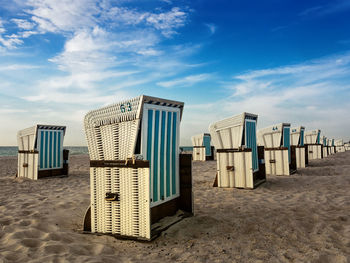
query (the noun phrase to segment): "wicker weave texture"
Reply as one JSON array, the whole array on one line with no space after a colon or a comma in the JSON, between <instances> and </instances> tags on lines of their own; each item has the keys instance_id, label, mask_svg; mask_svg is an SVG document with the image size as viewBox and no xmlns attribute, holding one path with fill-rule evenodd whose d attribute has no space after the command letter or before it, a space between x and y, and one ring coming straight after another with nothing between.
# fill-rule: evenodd
<instances>
[{"instance_id":1,"label":"wicker weave texture","mask_svg":"<svg viewBox=\"0 0 350 263\"><path fill-rule=\"evenodd\" d=\"M203 146L204 144L203 145L204 134L199 134L191 137L192 145L195 146Z\"/></svg>"},{"instance_id":2,"label":"wicker weave texture","mask_svg":"<svg viewBox=\"0 0 350 263\"><path fill-rule=\"evenodd\" d=\"M89 112L85 117L84 123L87 142L89 151L90 159L95 160L124 160L133 156L135 147L140 120L140 103L141 97L136 97L136 98L96 110Z\"/></svg>"},{"instance_id":3,"label":"wicker weave texture","mask_svg":"<svg viewBox=\"0 0 350 263\"><path fill-rule=\"evenodd\" d=\"M320 133L320 130L311 130L313 131L309 131L305 132L305 143L308 144L313 144L318 143L317 140Z\"/></svg>"},{"instance_id":4,"label":"wicker weave texture","mask_svg":"<svg viewBox=\"0 0 350 263\"><path fill-rule=\"evenodd\" d=\"M22 177L31 179L36 180L38 179L38 154L36 153L27 154L29 153L19 153L18 156L18 174L17 172L18 177Z\"/></svg>"},{"instance_id":5,"label":"wicker weave texture","mask_svg":"<svg viewBox=\"0 0 350 263\"><path fill-rule=\"evenodd\" d=\"M322 146L320 145L307 145L308 155L308 159L311 160L321 159L322 157Z\"/></svg>"},{"instance_id":6,"label":"wicker weave texture","mask_svg":"<svg viewBox=\"0 0 350 263\"><path fill-rule=\"evenodd\" d=\"M150 239L150 215L149 192L149 168L90 168L91 184L91 204L92 226L92 232L106 233ZM114 193L118 195L119 201L109 201L105 199L105 193Z\"/></svg>"},{"instance_id":7,"label":"wicker weave texture","mask_svg":"<svg viewBox=\"0 0 350 263\"><path fill-rule=\"evenodd\" d=\"M296 163L297 169L301 168L305 168L306 167L305 160L305 148L298 148L300 147L296 148Z\"/></svg>"},{"instance_id":8,"label":"wicker weave texture","mask_svg":"<svg viewBox=\"0 0 350 263\"><path fill-rule=\"evenodd\" d=\"M217 153L217 165L218 183L218 187L228 187L249 188L254 189L253 179L252 156L252 152L245 152L229 152Z\"/></svg>"},{"instance_id":9,"label":"wicker weave texture","mask_svg":"<svg viewBox=\"0 0 350 263\"><path fill-rule=\"evenodd\" d=\"M290 175L289 166L289 161L288 150L286 149L283 150L280 149L276 150L265 150L264 153L265 164L266 172L267 175Z\"/></svg>"},{"instance_id":10,"label":"wicker weave texture","mask_svg":"<svg viewBox=\"0 0 350 263\"><path fill-rule=\"evenodd\" d=\"M326 145L324 148L323 146L323 158L327 157L328 155L328 150Z\"/></svg>"},{"instance_id":11,"label":"wicker weave texture","mask_svg":"<svg viewBox=\"0 0 350 263\"><path fill-rule=\"evenodd\" d=\"M206 161L206 156L205 152L206 148L204 146L202 147L197 147L193 148L193 160L196 161Z\"/></svg>"},{"instance_id":12,"label":"wicker weave texture","mask_svg":"<svg viewBox=\"0 0 350 263\"><path fill-rule=\"evenodd\" d=\"M63 168L63 142L66 126L46 125L37 125L18 131L17 135L18 149L20 151L18 154L18 177L22 177L29 178L34 180L38 180L38 170L49 170Z\"/></svg>"},{"instance_id":13,"label":"wicker weave texture","mask_svg":"<svg viewBox=\"0 0 350 263\"><path fill-rule=\"evenodd\" d=\"M283 140L282 136L283 136L284 127L287 127L291 125L288 123L280 123L275 125L274 125L258 130L257 134L258 138L258 144L259 146L263 146L267 148L272 148L281 147L283 144Z\"/></svg>"},{"instance_id":14,"label":"wicker weave texture","mask_svg":"<svg viewBox=\"0 0 350 263\"><path fill-rule=\"evenodd\" d=\"M345 147L343 146L336 146L336 152L345 152Z\"/></svg>"},{"instance_id":15,"label":"wicker weave texture","mask_svg":"<svg viewBox=\"0 0 350 263\"><path fill-rule=\"evenodd\" d=\"M303 146L304 142L304 133L305 127L301 126L297 127L295 127L291 128L290 137L290 145L292 146ZM301 142L303 142L302 145L301 144ZM303 136L303 138L300 137Z\"/></svg>"}]
</instances>

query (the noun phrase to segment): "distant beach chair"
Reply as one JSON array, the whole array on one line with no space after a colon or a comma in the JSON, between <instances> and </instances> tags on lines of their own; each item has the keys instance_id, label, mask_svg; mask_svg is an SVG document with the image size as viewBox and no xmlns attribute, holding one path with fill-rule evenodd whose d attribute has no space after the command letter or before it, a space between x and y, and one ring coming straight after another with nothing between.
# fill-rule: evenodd
<instances>
[{"instance_id":1,"label":"distant beach chair","mask_svg":"<svg viewBox=\"0 0 350 263\"><path fill-rule=\"evenodd\" d=\"M334 139L328 139L328 143L329 151L330 154L335 154L336 152L334 144Z\"/></svg>"},{"instance_id":2,"label":"distant beach chair","mask_svg":"<svg viewBox=\"0 0 350 263\"><path fill-rule=\"evenodd\" d=\"M214 186L223 187L231 187L252 189L266 181L265 170L264 164L258 160L263 159L263 150L258 150L256 136L257 115L248 113L244 113L213 123L209 127L211 138L217 154L217 172Z\"/></svg>"},{"instance_id":3,"label":"distant beach chair","mask_svg":"<svg viewBox=\"0 0 350 263\"><path fill-rule=\"evenodd\" d=\"M322 158L324 158L328 157L329 153L328 155L328 141L326 136L322 136Z\"/></svg>"},{"instance_id":4,"label":"distant beach chair","mask_svg":"<svg viewBox=\"0 0 350 263\"><path fill-rule=\"evenodd\" d=\"M211 145L211 138L210 134L206 133L201 133L203 134L196 135L191 137L193 148L193 160L195 161L199 161L214 160L214 150L212 146Z\"/></svg>"},{"instance_id":5,"label":"distant beach chair","mask_svg":"<svg viewBox=\"0 0 350 263\"><path fill-rule=\"evenodd\" d=\"M343 141L343 139L337 139L339 140L335 140L334 143L336 148L336 152L345 152L345 147Z\"/></svg>"},{"instance_id":6,"label":"distant beach chair","mask_svg":"<svg viewBox=\"0 0 350 263\"><path fill-rule=\"evenodd\" d=\"M321 136L320 138L321 131L318 129L310 131L306 132L305 133L305 142L307 149L306 153L309 161L311 160L322 159L322 151Z\"/></svg>"},{"instance_id":7,"label":"distant beach chair","mask_svg":"<svg viewBox=\"0 0 350 263\"><path fill-rule=\"evenodd\" d=\"M68 175L68 157L70 151L63 149L63 141L66 129L66 126L44 125L36 125L19 131L17 135L18 149L18 170L17 177L23 177L35 180L44 177L60 175Z\"/></svg>"},{"instance_id":8,"label":"distant beach chair","mask_svg":"<svg viewBox=\"0 0 350 263\"><path fill-rule=\"evenodd\" d=\"M184 218L193 214L192 183L192 156L188 154L179 154L180 125L184 103L146 96L141 96L88 112L84 122L90 158L91 210L87 211L84 221L84 230L96 233L105 233L121 238L130 238L142 240L151 240L159 235L162 231ZM160 221L167 216L172 216L170 220Z\"/></svg>"},{"instance_id":9,"label":"distant beach chair","mask_svg":"<svg viewBox=\"0 0 350 263\"><path fill-rule=\"evenodd\" d=\"M290 141L291 147L292 159L294 159L293 153L295 152L295 155L296 169L303 168L305 168L308 163L308 161L306 158L304 141L304 137L305 127L301 126L297 127L291 128L290 139L291 137L291 143Z\"/></svg>"},{"instance_id":10,"label":"distant beach chair","mask_svg":"<svg viewBox=\"0 0 350 263\"><path fill-rule=\"evenodd\" d=\"M291 147L290 142L290 123L281 123L258 130L258 146L264 146L264 157L266 170L266 174L273 175L290 175L296 171L296 165L295 152L292 159Z\"/></svg>"},{"instance_id":11,"label":"distant beach chair","mask_svg":"<svg viewBox=\"0 0 350 263\"><path fill-rule=\"evenodd\" d=\"M346 151L350 151L350 142L346 142L348 143L344 143L345 152Z\"/></svg>"}]
</instances>

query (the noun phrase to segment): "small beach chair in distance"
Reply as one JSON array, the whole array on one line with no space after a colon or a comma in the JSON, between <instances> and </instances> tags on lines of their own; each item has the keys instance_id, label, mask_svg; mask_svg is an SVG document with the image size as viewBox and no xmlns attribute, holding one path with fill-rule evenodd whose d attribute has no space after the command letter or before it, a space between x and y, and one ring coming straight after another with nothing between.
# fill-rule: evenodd
<instances>
[{"instance_id":1,"label":"small beach chair in distance","mask_svg":"<svg viewBox=\"0 0 350 263\"><path fill-rule=\"evenodd\" d=\"M116 103L87 113L84 120L85 130L90 158L90 173L91 209L88 209L84 219L84 230L92 232L112 235L118 238L128 238L149 241L158 236L161 232L180 220L193 214L192 183L192 154L179 154L180 124L183 111L184 103L175 101L146 96L140 96L135 98Z\"/></svg>"},{"instance_id":2,"label":"small beach chair in distance","mask_svg":"<svg viewBox=\"0 0 350 263\"><path fill-rule=\"evenodd\" d=\"M45 177L63 175L68 175L68 159L69 151L64 149L63 148L63 141L66 129L66 126L46 125L38 125L33 126L19 131L17 135L18 149L18 170L17 177L23 177L35 180Z\"/></svg>"},{"instance_id":3,"label":"small beach chair in distance","mask_svg":"<svg viewBox=\"0 0 350 263\"><path fill-rule=\"evenodd\" d=\"M350 142L347 142L345 143L344 144L345 151L350 151Z\"/></svg>"},{"instance_id":4,"label":"small beach chair in distance","mask_svg":"<svg viewBox=\"0 0 350 263\"><path fill-rule=\"evenodd\" d=\"M330 154L335 154L336 152L336 150L334 144L334 139L328 139L328 146L330 149Z\"/></svg>"},{"instance_id":5,"label":"small beach chair in distance","mask_svg":"<svg viewBox=\"0 0 350 263\"><path fill-rule=\"evenodd\" d=\"M328 157L329 153L328 155L328 141L326 136L322 136L322 158L324 158Z\"/></svg>"},{"instance_id":6,"label":"small beach chair in distance","mask_svg":"<svg viewBox=\"0 0 350 263\"><path fill-rule=\"evenodd\" d=\"M291 129L290 137L291 139L290 145L291 143L292 162L294 162L294 157L295 159L296 165L296 169L303 168L305 168L308 163L308 161L306 158L306 152L304 144L304 137L305 127L301 126L292 128Z\"/></svg>"},{"instance_id":7,"label":"small beach chair in distance","mask_svg":"<svg viewBox=\"0 0 350 263\"><path fill-rule=\"evenodd\" d=\"M290 123L281 123L274 125L258 130L258 146L264 146L264 156L266 171L266 175L290 175L296 171L296 167L295 158L292 158L292 154L290 144Z\"/></svg>"},{"instance_id":8,"label":"small beach chair in distance","mask_svg":"<svg viewBox=\"0 0 350 263\"><path fill-rule=\"evenodd\" d=\"M265 170L264 163L258 160L263 159L263 151L258 150L256 138L256 128L258 116L257 115L243 112L243 113L214 123L209 126L212 142L216 150L217 166L217 171L214 186L228 188L240 188L253 189L262 183L266 181Z\"/></svg>"},{"instance_id":9,"label":"small beach chair in distance","mask_svg":"<svg viewBox=\"0 0 350 263\"><path fill-rule=\"evenodd\" d=\"M322 159L322 147L320 133L321 135L321 130L318 129L314 130L305 132L305 142L307 149L308 160Z\"/></svg>"},{"instance_id":10,"label":"small beach chair in distance","mask_svg":"<svg viewBox=\"0 0 350 263\"><path fill-rule=\"evenodd\" d=\"M336 152L345 152L345 148L344 146L343 139L338 139L334 141L335 146L336 148Z\"/></svg>"},{"instance_id":11,"label":"small beach chair in distance","mask_svg":"<svg viewBox=\"0 0 350 263\"><path fill-rule=\"evenodd\" d=\"M214 158L214 150L212 146L211 148L211 138L210 134L206 133L202 133L191 137L191 139L193 147L193 160L196 161L200 161L213 160Z\"/></svg>"}]
</instances>

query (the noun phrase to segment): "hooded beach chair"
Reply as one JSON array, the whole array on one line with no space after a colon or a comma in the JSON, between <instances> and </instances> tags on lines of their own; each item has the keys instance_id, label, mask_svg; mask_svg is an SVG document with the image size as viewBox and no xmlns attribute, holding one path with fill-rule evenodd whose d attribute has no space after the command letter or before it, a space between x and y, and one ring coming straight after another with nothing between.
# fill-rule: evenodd
<instances>
[{"instance_id":1,"label":"hooded beach chair","mask_svg":"<svg viewBox=\"0 0 350 263\"><path fill-rule=\"evenodd\" d=\"M322 158L328 157L328 142L327 137L323 136L322 137Z\"/></svg>"},{"instance_id":2,"label":"hooded beach chair","mask_svg":"<svg viewBox=\"0 0 350 263\"><path fill-rule=\"evenodd\" d=\"M244 113L216 122L210 125L209 128L213 144L216 150L217 160L217 172L214 186L223 187L231 187L252 189L266 181L265 170L264 163L260 162L259 160L263 159L263 151L258 151L256 136L257 115L248 113Z\"/></svg>"},{"instance_id":3,"label":"hooded beach chair","mask_svg":"<svg viewBox=\"0 0 350 263\"><path fill-rule=\"evenodd\" d=\"M289 175L296 171L296 163L292 163L291 149L290 144L290 123L281 123L258 130L258 146L264 146L264 157L266 170L266 174L271 175Z\"/></svg>"},{"instance_id":4,"label":"hooded beach chair","mask_svg":"<svg viewBox=\"0 0 350 263\"><path fill-rule=\"evenodd\" d=\"M214 151L212 147L211 146L211 138L210 134L206 133L201 133L203 134L196 135L191 137L193 148L193 160L196 161L200 161L213 160L214 158Z\"/></svg>"},{"instance_id":5,"label":"hooded beach chair","mask_svg":"<svg viewBox=\"0 0 350 263\"><path fill-rule=\"evenodd\" d=\"M321 138L320 136L321 132L318 128L317 130L314 130L305 132L305 143L307 148L306 153L308 156L308 160L322 159L322 149Z\"/></svg>"},{"instance_id":6,"label":"hooded beach chair","mask_svg":"<svg viewBox=\"0 0 350 263\"><path fill-rule=\"evenodd\" d=\"M68 159L69 151L63 149L63 141L66 129L66 126L44 125L36 125L19 131L17 135L18 149L18 170L17 177L23 177L35 180L44 177L60 175L68 175Z\"/></svg>"},{"instance_id":7,"label":"hooded beach chair","mask_svg":"<svg viewBox=\"0 0 350 263\"><path fill-rule=\"evenodd\" d=\"M292 127L290 136L291 140L290 145L291 143L291 153L295 152L295 155L296 169L303 168L305 168L308 162L307 161L305 152L304 139L304 135L305 127L301 126L298 127L293 128ZM294 159L293 153L292 155L292 159Z\"/></svg>"},{"instance_id":8,"label":"hooded beach chair","mask_svg":"<svg viewBox=\"0 0 350 263\"><path fill-rule=\"evenodd\" d=\"M182 116L184 103L146 96L140 96L135 98L121 102L89 112L85 117L84 123L90 158L90 173L91 207L86 214L84 222L84 230L96 233L112 234L116 237L146 240L152 240L163 230L193 213L191 161L191 155L179 155L180 123ZM168 216L172 217L168 220L160 220Z\"/></svg>"},{"instance_id":9,"label":"hooded beach chair","mask_svg":"<svg viewBox=\"0 0 350 263\"><path fill-rule=\"evenodd\" d=\"M343 139L337 139L339 140L335 140L334 143L336 148L336 152L345 152L345 147L343 141Z\"/></svg>"}]
</instances>

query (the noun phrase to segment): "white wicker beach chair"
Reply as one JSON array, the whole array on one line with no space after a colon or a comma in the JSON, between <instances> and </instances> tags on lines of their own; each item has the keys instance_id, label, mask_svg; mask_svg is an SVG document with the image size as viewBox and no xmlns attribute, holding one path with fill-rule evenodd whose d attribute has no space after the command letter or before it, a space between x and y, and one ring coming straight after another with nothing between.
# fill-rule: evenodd
<instances>
[{"instance_id":1,"label":"white wicker beach chair","mask_svg":"<svg viewBox=\"0 0 350 263\"><path fill-rule=\"evenodd\" d=\"M213 154L211 144L211 139L210 134L206 133L202 133L191 137L193 148L193 160L196 161L200 161L213 160Z\"/></svg>"},{"instance_id":2,"label":"white wicker beach chair","mask_svg":"<svg viewBox=\"0 0 350 263\"><path fill-rule=\"evenodd\" d=\"M321 139L322 145L322 158L324 158L328 157L329 153L328 155L328 141L326 136L322 136L322 141Z\"/></svg>"},{"instance_id":3,"label":"white wicker beach chair","mask_svg":"<svg viewBox=\"0 0 350 263\"><path fill-rule=\"evenodd\" d=\"M264 155L266 171L266 174L273 175L290 175L293 169L294 172L296 168L296 164L292 162L292 157L290 143L290 123L280 123L269 127L258 130L258 146L264 146Z\"/></svg>"},{"instance_id":4,"label":"white wicker beach chair","mask_svg":"<svg viewBox=\"0 0 350 263\"><path fill-rule=\"evenodd\" d=\"M257 115L248 113L244 113L213 123L209 127L211 138L217 153L217 176L214 185L220 187L232 187L253 189L262 183L266 181L264 165L263 163L259 163L259 155L256 138Z\"/></svg>"},{"instance_id":5,"label":"white wicker beach chair","mask_svg":"<svg viewBox=\"0 0 350 263\"><path fill-rule=\"evenodd\" d=\"M305 133L305 143L307 147L307 150L308 160L322 159L322 152L321 135L321 131L317 129L318 130L314 130L306 132Z\"/></svg>"},{"instance_id":6,"label":"white wicker beach chair","mask_svg":"<svg viewBox=\"0 0 350 263\"><path fill-rule=\"evenodd\" d=\"M17 135L18 147L18 177L23 177L35 180L42 177L58 175L68 175L68 151L63 149L63 141L66 128L65 126L46 125L36 125L19 131Z\"/></svg>"},{"instance_id":7,"label":"white wicker beach chair","mask_svg":"<svg viewBox=\"0 0 350 263\"><path fill-rule=\"evenodd\" d=\"M298 169L301 168L305 168L307 164L306 156L305 152L304 139L304 135L305 127L301 126L298 127L292 128L291 129L291 152L295 151L296 168ZM292 153L292 157L293 159L293 155Z\"/></svg>"},{"instance_id":8,"label":"white wicker beach chair","mask_svg":"<svg viewBox=\"0 0 350 263\"><path fill-rule=\"evenodd\" d=\"M85 128L90 158L91 206L91 232L112 234L118 237L129 237L149 240L153 238L152 225L165 216L172 215L179 209L186 210L183 204L188 205L187 212L192 213L191 178L187 183L188 189L181 189L181 181L179 167L179 145L180 123L184 103L145 96L141 96L99 109L91 111L85 116ZM191 169L188 174L181 174L181 176L191 176Z\"/></svg>"},{"instance_id":9,"label":"white wicker beach chair","mask_svg":"<svg viewBox=\"0 0 350 263\"><path fill-rule=\"evenodd\" d=\"M336 152L345 152L345 149L343 139L337 139L339 140L335 140L334 143L336 148Z\"/></svg>"}]
</instances>

